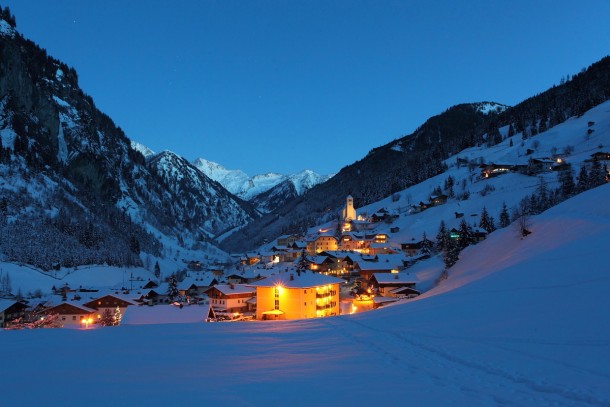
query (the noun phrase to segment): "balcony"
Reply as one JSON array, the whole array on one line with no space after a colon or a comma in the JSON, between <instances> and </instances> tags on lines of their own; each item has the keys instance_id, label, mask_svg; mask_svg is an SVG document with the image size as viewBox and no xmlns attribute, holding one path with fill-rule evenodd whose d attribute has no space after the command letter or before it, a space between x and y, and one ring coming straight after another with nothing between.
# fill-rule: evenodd
<instances>
[{"instance_id":1,"label":"balcony","mask_svg":"<svg viewBox=\"0 0 610 407\"><path fill-rule=\"evenodd\" d=\"M316 293L316 298L325 298L335 296L337 295L337 291L335 290L329 290L331 291L317 292Z\"/></svg>"}]
</instances>

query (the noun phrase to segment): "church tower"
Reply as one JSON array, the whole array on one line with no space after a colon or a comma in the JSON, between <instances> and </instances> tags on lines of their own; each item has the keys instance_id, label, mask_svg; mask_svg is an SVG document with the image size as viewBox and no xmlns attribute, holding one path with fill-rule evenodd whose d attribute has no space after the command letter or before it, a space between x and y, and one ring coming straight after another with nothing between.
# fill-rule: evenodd
<instances>
[{"instance_id":1,"label":"church tower","mask_svg":"<svg viewBox=\"0 0 610 407\"><path fill-rule=\"evenodd\" d=\"M344 222L348 222L354 220L356 220L356 212L353 205L353 197L350 195L348 195L346 201L346 205L342 212L342 217Z\"/></svg>"}]
</instances>

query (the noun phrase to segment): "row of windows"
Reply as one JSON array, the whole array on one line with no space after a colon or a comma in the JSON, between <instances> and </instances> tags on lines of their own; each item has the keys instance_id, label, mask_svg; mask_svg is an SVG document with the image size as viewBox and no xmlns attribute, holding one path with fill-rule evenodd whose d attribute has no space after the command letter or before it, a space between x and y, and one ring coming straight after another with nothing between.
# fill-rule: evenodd
<instances>
[{"instance_id":1,"label":"row of windows","mask_svg":"<svg viewBox=\"0 0 610 407\"><path fill-rule=\"evenodd\" d=\"M72 321L76 321L77 320L77 316L75 315L72 316ZM66 316L64 315L62 315L61 318L62 321L65 321L66 320ZM83 317L81 314L80 319L84 319L84 315Z\"/></svg>"}]
</instances>

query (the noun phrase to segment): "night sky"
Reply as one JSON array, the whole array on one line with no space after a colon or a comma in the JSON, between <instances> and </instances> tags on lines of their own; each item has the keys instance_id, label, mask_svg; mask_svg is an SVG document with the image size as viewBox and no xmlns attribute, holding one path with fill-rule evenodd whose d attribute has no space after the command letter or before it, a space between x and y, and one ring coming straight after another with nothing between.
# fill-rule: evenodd
<instances>
[{"instance_id":1,"label":"night sky","mask_svg":"<svg viewBox=\"0 0 610 407\"><path fill-rule=\"evenodd\" d=\"M129 137L156 151L171 150L190 160L201 157L253 175L266 172L294 173L307 168L323 174L335 172L366 155L369 150L415 130L424 120L460 102L493 101L513 105L560 82L561 77L577 72L610 53L610 0L559 1L454 1L330 1L258 1L56 0L4 0L16 17L18 31L78 71L80 85Z\"/></svg>"}]
</instances>

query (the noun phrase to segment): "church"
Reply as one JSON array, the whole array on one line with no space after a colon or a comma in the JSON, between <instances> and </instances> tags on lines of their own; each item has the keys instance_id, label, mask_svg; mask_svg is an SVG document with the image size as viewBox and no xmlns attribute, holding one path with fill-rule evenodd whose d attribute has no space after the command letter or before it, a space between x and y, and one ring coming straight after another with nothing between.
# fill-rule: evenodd
<instances>
[{"instance_id":1,"label":"church","mask_svg":"<svg viewBox=\"0 0 610 407\"><path fill-rule=\"evenodd\" d=\"M353 197L349 194L346 199L346 204L343 210L342 211L342 221L345 222L349 222L357 219L355 209L353 205Z\"/></svg>"}]
</instances>

